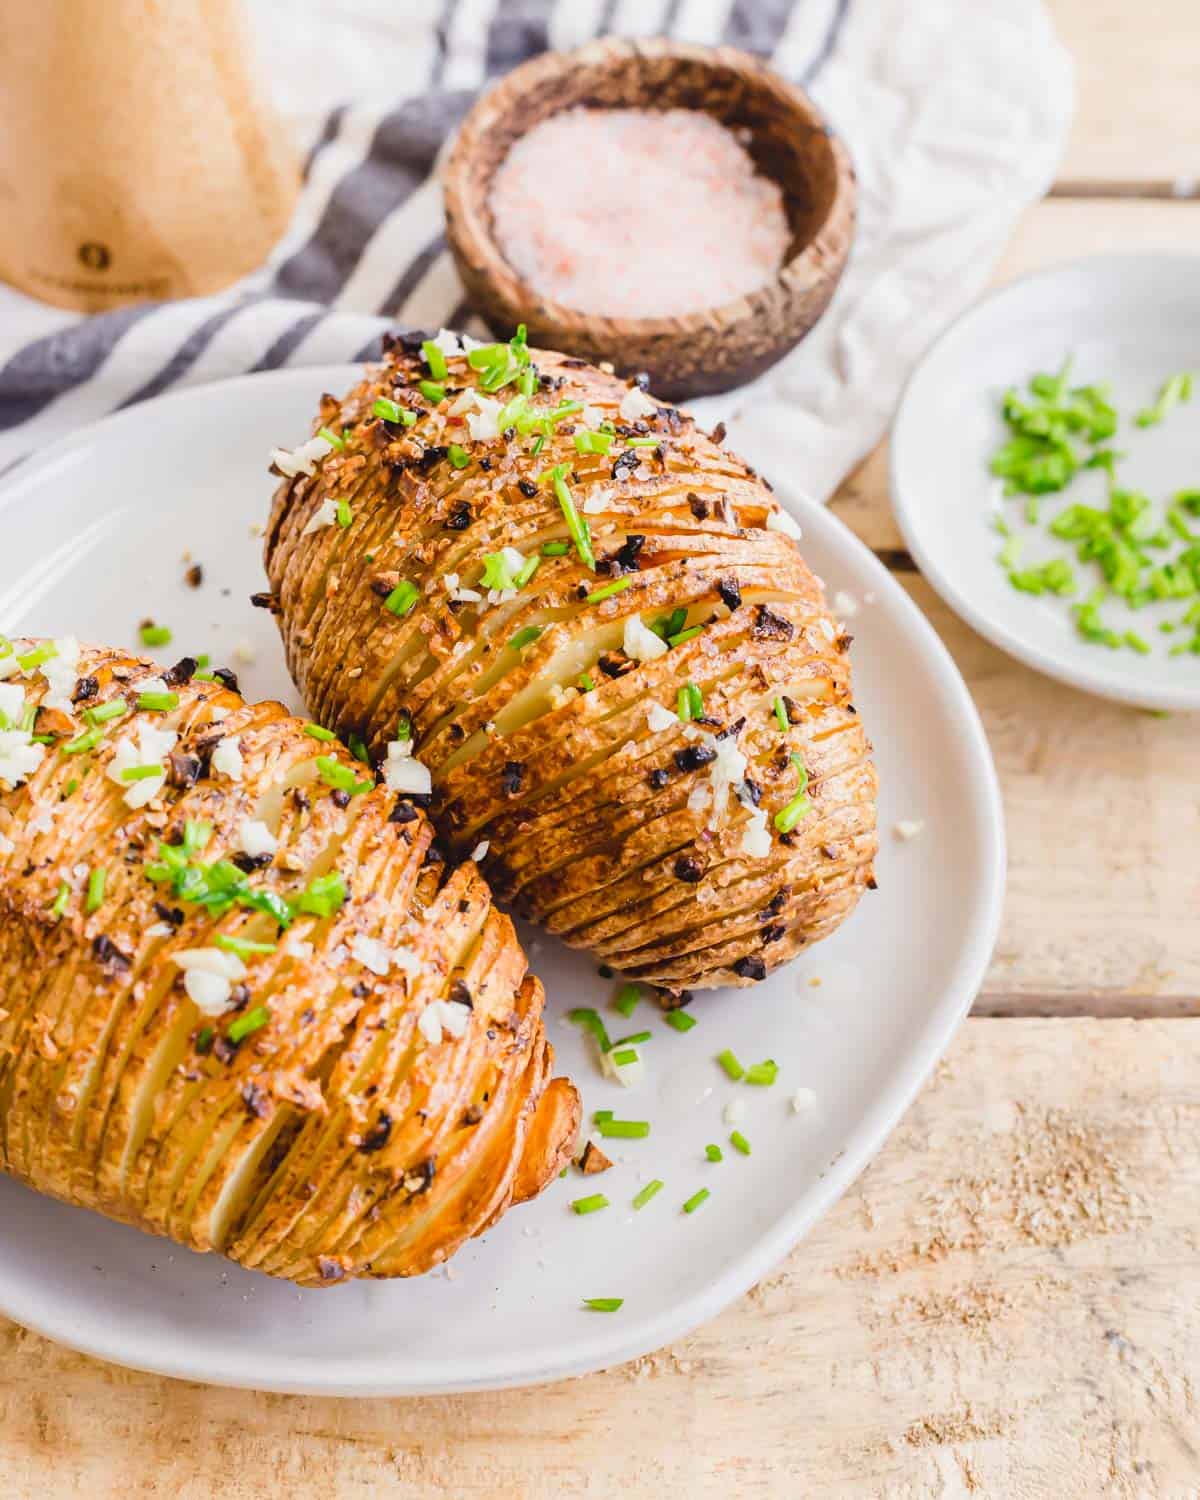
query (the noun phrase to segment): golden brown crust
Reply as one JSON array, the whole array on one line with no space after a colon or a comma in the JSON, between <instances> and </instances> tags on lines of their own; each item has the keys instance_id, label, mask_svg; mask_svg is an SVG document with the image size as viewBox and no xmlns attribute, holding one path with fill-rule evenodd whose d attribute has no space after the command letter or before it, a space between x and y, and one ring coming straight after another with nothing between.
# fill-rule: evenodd
<instances>
[{"instance_id":1,"label":"golden brown crust","mask_svg":"<svg viewBox=\"0 0 1200 1500\"><path fill-rule=\"evenodd\" d=\"M420 810L376 785L337 743L318 743L278 703L248 704L219 682L171 681L179 705L165 712L137 709L138 687L158 669L118 652L85 648L76 669L90 688L24 785L0 784L0 957L7 982L0 1020L0 1169L50 1194L303 1285L426 1271L548 1180L547 1165L572 1149L579 1105L569 1082L548 1080L553 1057L541 1023L542 990L473 862L448 867ZM129 785L109 779L117 743L144 723L178 731L169 780L143 808L126 804ZM275 946L244 954L245 974L208 1016L191 999L177 955L214 947L217 934ZM163 873L162 842L176 851L187 824L211 826L209 840L184 863L244 880L250 904L203 905ZM124 699L126 708L95 747L67 754L65 734L87 732L86 710ZM256 821L270 825L278 848L255 859L243 848ZM36 669L19 681L30 704L41 705L49 685ZM314 895L314 878L340 873L346 897ZM103 902L87 911L90 872L106 870ZM241 777L224 768L221 741L240 746ZM293 904L283 931L262 893ZM46 730L61 710L41 708L36 728ZM236 1028L258 1017L263 1023L238 1040ZM328 780L360 780L349 794Z\"/></svg>"},{"instance_id":2,"label":"golden brown crust","mask_svg":"<svg viewBox=\"0 0 1200 1500\"><path fill-rule=\"evenodd\" d=\"M672 988L751 983L839 924L873 877L875 771L852 702L847 638L828 614L821 585L778 523L779 509L766 484L679 411L658 404L640 419L628 416L630 387L599 370L545 351L531 351L542 385L534 403L583 402L588 422L612 421L617 431L608 454L576 452L573 419L560 422L535 456L533 435L471 439L457 393L479 385L465 358L450 356L447 398L434 405L417 387L429 373L420 357L398 347L340 402L326 396L319 417L345 444L277 489L265 555L290 668L314 714L383 752L401 715L409 716L435 788L434 820L458 852L488 841L485 868L500 898L628 974ZM514 594L456 603L449 587L480 592L484 557L506 547L541 559L535 576ZM681 609L699 632L653 660L633 660L623 649L631 616L650 626ZM589 526L598 571L588 571L573 546L563 556L541 556L542 547L570 537L549 471L564 463L569 496ZM800 789L800 762L807 771L810 809L790 833L772 821ZM665 722L689 682L701 691L704 723ZM372 415L380 395L420 414L409 429ZM420 590L418 603L400 619L383 602L401 580ZM324 502L347 500L352 524L312 528ZM621 591L591 603L585 595L619 579ZM445 449L458 443L469 461L456 468ZM647 434L659 444L637 450L625 440Z\"/></svg>"}]
</instances>

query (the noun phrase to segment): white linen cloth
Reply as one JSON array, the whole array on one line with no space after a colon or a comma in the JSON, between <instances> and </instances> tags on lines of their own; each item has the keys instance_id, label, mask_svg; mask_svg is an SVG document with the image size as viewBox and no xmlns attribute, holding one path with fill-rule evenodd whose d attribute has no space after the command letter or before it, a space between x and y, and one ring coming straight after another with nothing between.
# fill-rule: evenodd
<instances>
[{"instance_id":1,"label":"white linen cloth","mask_svg":"<svg viewBox=\"0 0 1200 1500\"><path fill-rule=\"evenodd\" d=\"M750 386L693 405L706 422L727 421L730 445L769 477L776 472L823 500L881 437L907 374L934 336L980 291L1023 209L1048 189L1065 140L1074 100L1071 62L1052 31L1041 0L953 0L248 0L264 67L308 157L305 184L289 231L260 270L219 295L81 318L0 288L0 470L62 431L164 390L256 370L365 358L386 326L483 328L472 321L443 239L437 166L448 138L481 86L541 49L573 47L603 31L738 45L759 53L810 91L850 147L860 182L858 235L850 263L829 312L796 351Z\"/></svg>"}]
</instances>

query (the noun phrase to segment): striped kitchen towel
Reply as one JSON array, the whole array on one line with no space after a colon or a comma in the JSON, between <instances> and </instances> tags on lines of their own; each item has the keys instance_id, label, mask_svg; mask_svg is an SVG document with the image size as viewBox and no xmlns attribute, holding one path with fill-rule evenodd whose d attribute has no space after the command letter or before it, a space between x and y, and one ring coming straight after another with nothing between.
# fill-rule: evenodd
<instances>
[{"instance_id":1,"label":"striped kitchen towel","mask_svg":"<svg viewBox=\"0 0 1200 1500\"><path fill-rule=\"evenodd\" d=\"M726 420L732 444L765 473L782 472L823 499L881 436L907 372L937 332L981 289L1019 214L1048 187L1068 129L1072 100L1071 65L1035 0L686 0L248 0L279 100L307 151L306 181L289 231L260 270L218 295L80 318L0 288L0 470L71 427L166 391L239 373L370 358L386 325L482 329L473 323L443 238L438 167L446 141L482 86L542 49L573 47L599 34L660 35L751 49L811 92L851 147L860 178L860 223L853 258L829 312L799 349L749 387L694 404L706 420Z\"/></svg>"}]
</instances>

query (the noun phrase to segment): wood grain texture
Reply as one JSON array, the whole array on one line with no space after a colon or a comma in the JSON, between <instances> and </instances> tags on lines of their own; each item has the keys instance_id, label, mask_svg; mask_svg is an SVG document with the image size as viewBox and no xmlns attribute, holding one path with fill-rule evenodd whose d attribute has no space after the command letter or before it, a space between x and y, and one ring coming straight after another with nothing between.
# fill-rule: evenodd
<instances>
[{"instance_id":1,"label":"wood grain texture","mask_svg":"<svg viewBox=\"0 0 1200 1500\"><path fill-rule=\"evenodd\" d=\"M1124 0L1048 0L1061 41L1072 51L1076 65L1077 113L1058 179L1104 189L1115 185L1157 183L1193 187L1200 173L1200 112L1196 107L1196 46L1199 22L1193 0L1159 0L1141 7Z\"/></svg>"},{"instance_id":2,"label":"wood grain texture","mask_svg":"<svg viewBox=\"0 0 1200 1500\"><path fill-rule=\"evenodd\" d=\"M968 1023L929 1087L861 1182L772 1276L718 1319L668 1351L583 1381L468 1398L349 1402L204 1389L103 1367L9 1326L0 1328L0 1416L6 1498L169 1494L175 1500L258 1500L264 1494L518 1500L658 1494L693 1497L960 1497L1181 1500L1193 1495L1200 1470L1200 1300L1196 1292L1200 1022L972 1021Z\"/></svg>"},{"instance_id":3,"label":"wood grain texture","mask_svg":"<svg viewBox=\"0 0 1200 1500\"><path fill-rule=\"evenodd\" d=\"M999 943L980 998L981 1008L1004 1014L1080 1013L1080 993L1101 1013L1114 1013L1106 995L1128 1012L1172 1014L1200 1012L1200 945L1184 936L1195 929L1200 901L1200 798L1196 769L1196 727L1189 716L1160 717L1085 695L1030 670L987 643L954 615L919 574L898 575L957 661L980 711L998 768L1005 806L1009 859L1005 913ZM923 810L914 806L903 815L920 819Z\"/></svg>"}]
</instances>

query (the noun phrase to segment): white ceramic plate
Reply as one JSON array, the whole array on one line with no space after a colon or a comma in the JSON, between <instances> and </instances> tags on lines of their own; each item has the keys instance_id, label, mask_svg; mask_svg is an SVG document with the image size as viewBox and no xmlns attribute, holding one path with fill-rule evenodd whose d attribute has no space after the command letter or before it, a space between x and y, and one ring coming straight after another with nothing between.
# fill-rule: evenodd
<instances>
[{"instance_id":1,"label":"white ceramic plate","mask_svg":"<svg viewBox=\"0 0 1200 1500\"><path fill-rule=\"evenodd\" d=\"M813 505L798 505L809 559L830 584L864 602L853 623L857 700L874 741L882 786L879 888L834 938L754 990L701 996L694 1006L699 1025L679 1035L644 1001L627 1029L651 1028L646 1081L630 1092L601 1078L586 1040L563 1017L573 1004L608 1005L614 991L586 958L526 934L550 997L548 1025L562 1066L581 1083L587 1115L601 1106L654 1122L650 1139L626 1142L615 1169L599 1180L571 1175L458 1255L448 1275L303 1292L37 1196L0 1178L0 1311L60 1341L121 1363L204 1381L288 1391L369 1394L448 1392L546 1381L610 1365L663 1345L709 1317L759 1279L839 1196L883 1141L943 1049L979 987L995 939L1003 887L1003 831L993 765L974 707L946 651L899 586L841 524ZM108 419L19 470L0 493L7 543L0 560L0 629L57 633L133 647L140 618L150 615L176 632L162 659L202 649L237 667L247 694L295 700L271 618L247 602L263 581L253 523L264 520L273 483L265 471L268 448L302 440L319 392L347 387L354 372L339 367L259 375L164 397ZM726 1046L747 1061L776 1058L781 1078L771 1090L730 1083L713 1059ZM730 1151L723 1107L742 1098L751 1157ZM602 1187L614 1206L584 1218L571 1213L568 1201ZM635 1216L630 1201L647 1178L662 1177L666 1188ZM624 1296L616 1315L583 1310L583 1296ZM890 832L897 819L923 819L923 835L903 843ZM201 590L183 587L185 550L205 568ZM816 1110L796 1115L788 1104L799 1087L816 1091ZM703 1185L712 1198L689 1217L680 1204ZM708 1141L727 1146L722 1164L704 1161ZM254 653L251 665L235 661L239 645Z\"/></svg>"},{"instance_id":2,"label":"white ceramic plate","mask_svg":"<svg viewBox=\"0 0 1200 1500\"><path fill-rule=\"evenodd\" d=\"M1044 497L1040 527L1023 523L1023 497L992 499L998 487L987 471L989 457L1008 433L999 413L999 398L1008 386L1023 386L1036 370L1054 371L1073 353L1072 384L1110 382L1121 423L1112 445L1128 456L1118 469L1119 482L1162 501L1179 489L1200 487L1200 392L1157 427L1139 430L1131 417L1152 402L1163 380L1180 370L1200 370L1200 257L1165 253L1087 258L1034 273L988 295L962 316L931 349L907 385L891 435L892 502L906 543L924 574L951 607L979 633L1026 664L1077 688L1137 706L1161 710L1200 710L1200 656L1169 657L1169 647L1185 637L1160 633L1159 621L1179 619L1191 601L1133 610L1109 600L1102 611L1115 630L1135 629L1153 645L1150 657L1089 643L1077 633L1067 601L1016 592L995 559L1003 543L992 524L999 508L1016 533L1026 535L1020 566L1072 555L1071 545L1048 536L1044 522L1070 503L1105 506L1105 476L1098 470L1078 475L1065 493ZM1082 596L1101 580L1091 564L1077 566Z\"/></svg>"}]
</instances>

